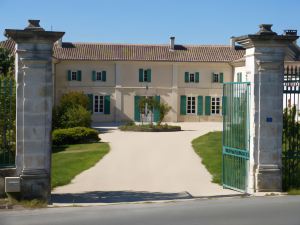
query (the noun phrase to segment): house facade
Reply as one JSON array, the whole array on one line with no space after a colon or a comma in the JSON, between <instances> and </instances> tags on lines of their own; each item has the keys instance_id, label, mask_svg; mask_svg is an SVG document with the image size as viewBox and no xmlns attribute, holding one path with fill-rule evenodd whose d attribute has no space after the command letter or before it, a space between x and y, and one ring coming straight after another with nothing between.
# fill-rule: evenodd
<instances>
[{"instance_id":1,"label":"house facade","mask_svg":"<svg viewBox=\"0 0 300 225\"><path fill-rule=\"evenodd\" d=\"M86 94L90 100L90 107L93 122L142 121L156 121L158 117L156 111L148 108L140 109L139 102L142 98L154 98L158 101L166 103L172 108L164 120L169 122L196 121L222 121L222 84L226 82L239 81L247 81L247 75L244 67L245 63L243 57L245 53L244 49L236 46L198 45L175 45L175 38L171 37L169 44L163 45L106 44L98 43L81 43L57 42L53 50L54 92L54 104L58 104L62 94L72 91L80 91ZM11 39L0 43L0 45L9 49L14 49L14 44Z\"/></svg>"},{"instance_id":2,"label":"house facade","mask_svg":"<svg viewBox=\"0 0 300 225\"><path fill-rule=\"evenodd\" d=\"M158 101L166 103L172 108L164 120L173 122L182 121L222 121L222 83L232 81L234 77L234 67L231 63L235 60L242 58L244 53L244 49L235 49L229 46L189 46L175 45L173 37L168 45L138 45L116 44L82 43L57 43L54 49L54 79L55 105L59 102L60 96L70 91L81 91L88 95L92 103L90 109L93 113L92 118L94 122L128 121L157 120L157 115L148 113L149 109L140 109L138 103L142 97L154 98ZM154 118L148 118L150 114Z\"/></svg>"}]
</instances>

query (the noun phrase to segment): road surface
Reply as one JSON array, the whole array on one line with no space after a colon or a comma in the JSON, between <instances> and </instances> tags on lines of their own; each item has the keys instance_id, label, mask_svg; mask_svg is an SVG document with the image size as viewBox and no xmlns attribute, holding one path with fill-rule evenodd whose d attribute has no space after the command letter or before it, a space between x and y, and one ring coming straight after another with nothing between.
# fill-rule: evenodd
<instances>
[{"instance_id":1,"label":"road surface","mask_svg":"<svg viewBox=\"0 0 300 225\"><path fill-rule=\"evenodd\" d=\"M286 196L284 197L264 197L234 198L186 200L177 202L137 204L127 204L102 206L80 207L49 208L45 209L16 211L0 211L0 224L3 225L80 225L257 225L300 225L300 196Z\"/></svg>"}]
</instances>

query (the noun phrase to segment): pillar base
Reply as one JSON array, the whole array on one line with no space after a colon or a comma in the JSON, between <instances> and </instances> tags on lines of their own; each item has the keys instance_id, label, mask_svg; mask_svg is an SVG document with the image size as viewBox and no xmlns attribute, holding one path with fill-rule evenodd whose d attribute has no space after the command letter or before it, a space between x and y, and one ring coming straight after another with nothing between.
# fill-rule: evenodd
<instances>
[{"instance_id":1,"label":"pillar base","mask_svg":"<svg viewBox=\"0 0 300 225\"><path fill-rule=\"evenodd\" d=\"M282 192L282 172L278 165L264 165L255 170L256 186L256 192Z\"/></svg>"},{"instance_id":2,"label":"pillar base","mask_svg":"<svg viewBox=\"0 0 300 225\"><path fill-rule=\"evenodd\" d=\"M20 175L21 181L21 198L30 200L33 199L38 199L46 201L48 201L49 197L50 178L48 172L42 169L25 169L22 171L22 175Z\"/></svg>"}]
</instances>

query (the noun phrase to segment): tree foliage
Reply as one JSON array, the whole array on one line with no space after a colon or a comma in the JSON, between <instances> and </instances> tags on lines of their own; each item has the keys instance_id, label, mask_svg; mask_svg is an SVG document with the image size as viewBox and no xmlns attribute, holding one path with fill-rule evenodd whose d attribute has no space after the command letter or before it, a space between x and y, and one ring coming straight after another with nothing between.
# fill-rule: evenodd
<instances>
[{"instance_id":1,"label":"tree foliage","mask_svg":"<svg viewBox=\"0 0 300 225\"><path fill-rule=\"evenodd\" d=\"M13 76L14 74L14 56L10 54L10 53L7 49L1 48L0 49L0 76L5 76L5 77L9 76Z\"/></svg>"},{"instance_id":2,"label":"tree foliage","mask_svg":"<svg viewBox=\"0 0 300 225\"><path fill-rule=\"evenodd\" d=\"M158 110L159 114L158 126L159 125L160 125L163 120L168 113L171 109L171 107L166 103L161 103L158 101L153 97L142 97L139 103L140 114L141 113L142 113L145 108L146 104L149 111L149 112L151 115L151 119L150 123L152 124L152 117L154 110ZM148 113L147 111L146 113ZM143 123L143 120L142 121Z\"/></svg>"},{"instance_id":3,"label":"tree foliage","mask_svg":"<svg viewBox=\"0 0 300 225\"><path fill-rule=\"evenodd\" d=\"M91 114L88 110L89 100L87 96L82 92L70 92L66 94L65 94L61 97L60 104L54 107L53 110L53 114L52 125L53 129L63 128L80 127L90 127L91 121Z\"/></svg>"},{"instance_id":4,"label":"tree foliage","mask_svg":"<svg viewBox=\"0 0 300 225\"><path fill-rule=\"evenodd\" d=\"M158 107L159 107L159 119L158 124L160 125L164 119L165 117L171 109L171 107L166 103L160 103Z\"/></svg>"}]
</instances>

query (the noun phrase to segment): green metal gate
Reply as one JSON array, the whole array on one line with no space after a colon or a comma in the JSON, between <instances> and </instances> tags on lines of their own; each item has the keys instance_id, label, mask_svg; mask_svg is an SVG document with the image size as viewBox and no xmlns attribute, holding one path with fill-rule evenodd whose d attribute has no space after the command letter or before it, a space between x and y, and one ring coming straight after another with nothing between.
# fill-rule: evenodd
<instances>
[{"instance_id":1,"label":"green metal gate","mask_svg":"<svg viewBox=\"0 0 300 225\"><path fill-rule=\"evenodd\" d=\"M283 182L283 190L287 191L294 188L300 188L300 106L300 68L290 66L285 69L284 80L283 103L283 136L282 143L283 141L282 150Z\"/></svg>"},{"instance_id":2,"label":"green metal gate","mask_svg":"<svg viewBox=\"0 0 300 225\"><path fill-rule=\"evenodd\" d=\"M231 82L229 83L224 83L223 90L223 145L222 149L223 163L222 177L223 187L243 192L246 192L247 186L247 181L249 165L249 103L250 99L249 95L250 91L250 83L246 82Z\"/></svg>"}]
</instances>

